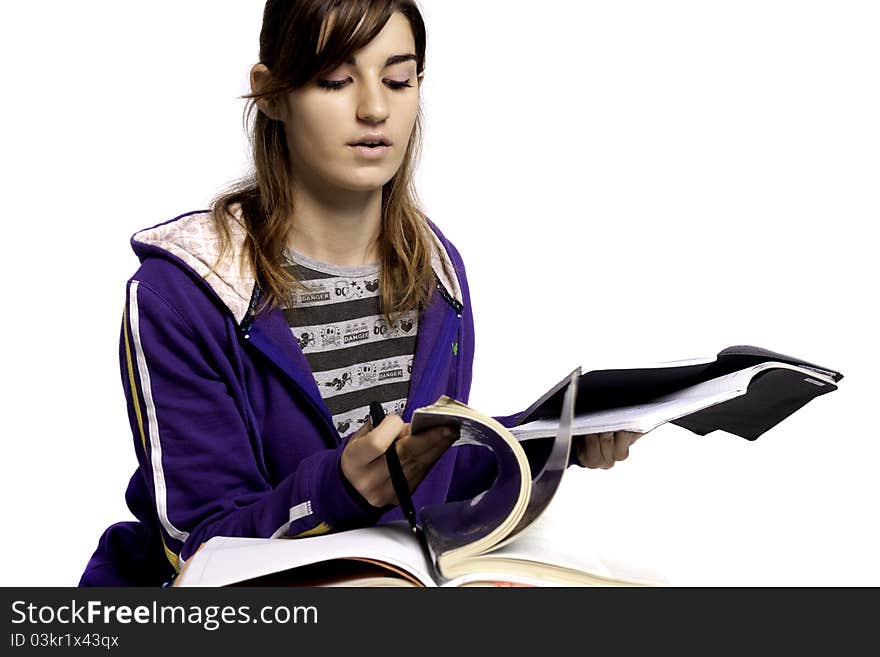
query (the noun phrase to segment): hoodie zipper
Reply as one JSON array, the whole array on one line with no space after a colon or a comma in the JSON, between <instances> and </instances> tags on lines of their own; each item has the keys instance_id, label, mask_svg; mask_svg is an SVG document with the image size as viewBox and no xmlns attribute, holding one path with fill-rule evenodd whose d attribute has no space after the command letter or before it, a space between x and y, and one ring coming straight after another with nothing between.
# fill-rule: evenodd
<instances>
[{"instance_id":1,"label":"hoodie zipper","mask_svg":"<svg viewBox=\"0 0 880 657\"><path fill-rule=\"evenodd\" d=\"M446 349L455 349L452 340L458 328L451 315L447 313L442 325L437 345L431 357L420 382L420 388L407 401L406 410L420 408L436 401L424 399L424 391L429 385L425 382L430 381L429 374L437 369L441 361L447 354ZM443 298L455 311L455 317L460 321L463 309L463 305L453 298L446 290L438 278L437 283L437 288ZM457 372L458 353L456 353L453 365Z\"/></svg>"},{"instance_id":2,"label":"hoodie zipper","mask_svg":"<svg viewBox=\"0 0 880 657\"><path fill-rule=\"evenodd\" d=\"M444 299L455 311L458 317L461 317L463 309L463 305L453 298L445 288L435 274L435 276L437 283L437 288Z\"/></svg>"},{"instance_id":3,"label":"hoodie zipper","mask_svg":"<svg viewBox=\"0 0 880 657\"><path fill-rule=\"evenodd\" d=\"M239 326L243 336L245 339L249 339L249 333L255 318L257 306L262 298L262 291L259 284L255 284L246 314Z\"/></svg>"},{"instance_id":4,"label":"hoodie zipper","mask_svg":"<svg viewBox=\"0 0 880 657\"><path fill-rule=\"evenodd\" d=\"M458 325L454 333L456 340L451 347L453 350L453 376L455 395L457 399L461 396L460 369L460 361L461 321L463 310L463 304L453 298L437 277L437 287L441 295L453 308L456 312L458 320Z\"/></svg>"}]
</instances>

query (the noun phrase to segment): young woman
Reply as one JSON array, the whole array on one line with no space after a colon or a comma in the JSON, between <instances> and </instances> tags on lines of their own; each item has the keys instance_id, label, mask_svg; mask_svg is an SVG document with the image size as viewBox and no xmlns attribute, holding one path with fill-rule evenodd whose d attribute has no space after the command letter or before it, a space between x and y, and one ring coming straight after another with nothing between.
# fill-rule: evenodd
<instances>
[{"instance_id":1,"label":"young woman","mask_svg":"<svg viewBox=\"0 0 880 657\"><path fill-rule=\"evenodd\" d=\"M413 411L444 394L468 402L474 345L473 317L464 265L458 251L418 207L412 173L420 144L420 86L424 78L426 33L421 14L412 0L269 0L265 6L258 62L250 73L254 174L214 200L211 209L187 214L135 234L131 243L142 264L128 283L120 345L120 363L138 464L125 497L137 520L108 527L82 577L80 585L159 585L169 580L201 543L216 535L296 538L402 518L383 455L394 443L416 506L476 496L491 483L495 468L478 447L453 445L458 436L441 428L413 436L408 422ZM581 437L571 461L583 466L607 468L625 457L637 433ZM368 414L370 401L380 401L388 415L374 428Z\"/></svg>"}]
</instances>

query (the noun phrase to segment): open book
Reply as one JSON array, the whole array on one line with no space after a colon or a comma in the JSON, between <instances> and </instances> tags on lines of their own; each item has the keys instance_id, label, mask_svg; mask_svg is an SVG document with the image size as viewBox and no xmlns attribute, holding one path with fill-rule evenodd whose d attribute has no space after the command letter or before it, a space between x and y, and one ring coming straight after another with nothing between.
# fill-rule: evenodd
<instances>
[{"instance_id":1,"label":"open book","mask_svg":"<svg viewBox=\"0 0 880 657\"><path fill-rule=\"evenodd\" d=\"M755 347L730 347L713 359L693 360L629 370L598 370L584 374L577 368L522 413L511 428L455 400L445 397L413 412L412 430L415 434L434 426L453 424L460 428L460 444L472 444L491 451L499 466L493 485L471 500L427 506L418 509L418 533L402 522L307 538L281 539L215 537L206 542L186 563L174 585L181 586L270 585L337 586L580 586L661 585L667 583L661 574L645 573L600 559L585 546L567 546L545 540L541 518L557 490L568 465L573 435L622 430L646 432L668 421L702 435L720 429L752 440L817 396L836 389L841 373ZM540 460L527 458L523 440L541 441Z\"/></svg>"},{"instance_id":2,"label":"open book","mask_svg":"<svg viewBox=\"0 0 880 657\"><path fill-rule=\"evenodd\" d=\"M665 423L673 423L701 436L719 430L750 440L754 440L815 398L835 390L843 375L839 372L779 353L753 346L731 346L710 358L692 359L637 368L593 370L578 375L578 389L573 434L581 435L613 431L630 431L645 433ZM521 440L554 435L567 377L515 417L512 432Z\"/></svg>"},{"instance_id":3,"label":"open book","mask_svg":"<svg viewBox=\"0 0 880 657\"><path fill-rule=\"evenodd\" d=\"M461 444L473 444L492 451L499 465L494 483L473 499L422 507L417 511L423 543L404 521L301 539L281 539L214 537L202 545L183 567L175 586L278 585L321 586L448 586L656 585L666 583L661 576L640 573L609 565L588 552L547 543L537 519L547 507L558 488L567 467L572 438L571 429L577 389L577 374L571 373L556 428L542 465L534 473L522 445L502 423L446 396L429 406L415 410L412 419L413 434L437 425L458 425Z\"/></svg>"}]
</instances>

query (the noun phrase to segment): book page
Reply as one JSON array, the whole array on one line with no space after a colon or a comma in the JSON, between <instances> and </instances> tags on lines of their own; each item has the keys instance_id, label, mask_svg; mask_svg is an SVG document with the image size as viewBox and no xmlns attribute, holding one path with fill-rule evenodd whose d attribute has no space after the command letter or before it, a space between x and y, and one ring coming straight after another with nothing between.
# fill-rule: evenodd
<instances>
[{"instance_id":1,"label":"book page","mask_svg":"<svg viewBox=\"0 0 880 657\"><path fill-rule=\"evenodd\" d=\"M630 431L646 433L661 425L747 393L749 384L758 373L771 369L790 369L815 375L814 371L785 363L765 362L664 395L644 403L578 414L575 418L572 431L575 436L613 431ZM558 423L551 419L542 419L512 428L511 432L520 440L543 438L554 435Z\"/></svg>"},{"instance_id":2,"label":"book page","mask_svg":"<svg viewBox=\"0 0 880 657\"><path fill-rule=\"evenodd\" d=\"M531 492L526 510L516 527L499 545L509 542L530 525L546 510L559 487L568 466L573 434L573 417L577 392L577 371L570 375L569 383L564 396L562 412L557 424L557 428L550 454L538 473L532 480Z\"/></svg>"},{"instance_id":3,"label":"book page","mask_svg":"<svg viewBox=\"0 0 880 657\"><path fill-rule=\"evenodd\" d=\"M299 539L279 538L265 538L215 537L205 543L186 563L175 586L225 586L303 566L340 559L368 559L374 563L384 562L409 573L425 586L435 586L420 548L406 523L398 522L383 525Z\"/></svg>"},{"instance_id":4,"label":"book page","mask_svg":"<svg viewBox=\"0 0 880 657\"><path fill-rule=\"evenodd\" d=\"M474 557L456 566L455 576L448 584L456 587L479 582L498 585L502 583L548 586L619 586L623 585L660 586L668 585L668 579L660 573L643 568L636 564L616 562L597 553L587 544L573 544L567 540L559 517L543 515L513 541Z\"/></svg>"},{"instance_id":5,"label":"book page","mask_svg":"<svg viewBox=\"0 0 880 657\"><path fill-rule=\"evenodd\" d=\"M572 428L573 435L583 435L614 431L627 431L646 433L664 423L729 399L739 393L729 391L721 394L716 393L697 398L687 398L658 401L602 411L596 411L577 416L574 420ZM521 441L525 440L550 437L555 432L556 422L545 418L510 429L512 433Z\"/></svg>"},{"instance_id":6,"label":"book page","mask_svg":"<svg viewBox=\"0 0 880 657\"><path fill-rule=\"evenodd\" d=\"M501 533L507 533L522 514L529 491L530 479L522 476L529 471L525 455L512 451L507 441L482 423L466 418L447 416L442 422L458 424L462 441L476 443L493 451L498 465L498 474L495 481L489 488L470 500L425 506L418 510L418 516L430 548L436 558L443 554L484 543L493 544ZM413 431L422 431L425 424L413 420Z\"/></svg>"},{"instance_id":7,"label":"book page","mask_svg":"<svg viewBox=\"0 0 880 657\"><path fill-rule=\"evenodd\" d=\"M575 416L599 411L647 403L659 397L687 387L764 363L785 364L806 369L838 382L843 375L795 358L757 347L739 345L726 348L714 359L700 358L656 363L651 366L634 368L592 369L583 373L578 382L578 397ZM521 425L535 420L546 419L553 421L558 417L562 401L561 385L557 384L526 411L518 415L516 424ZM632 430L640 430L646 427L633 427Z\"/></svg>"},{"instance_id":8,"label":"book page","mask_svg":"<svg viewBox=\"0 0 880 657\"><path fill-rule=\"evenodd\" d=\"M420 433L433 426L452 425L459 427L461 443L475 443L492 451L497 464L497 475L494 482L485 490L470 500L422 506L416 514L440 573L444 571L444 563L474 554L494 545L514 529L527 508L532 483L529 462L523 449L507 428L491 417L486 416L458 401L444 395L433 404L416 410L412 417L412 433Z\"/></svg>"}]
</instances>

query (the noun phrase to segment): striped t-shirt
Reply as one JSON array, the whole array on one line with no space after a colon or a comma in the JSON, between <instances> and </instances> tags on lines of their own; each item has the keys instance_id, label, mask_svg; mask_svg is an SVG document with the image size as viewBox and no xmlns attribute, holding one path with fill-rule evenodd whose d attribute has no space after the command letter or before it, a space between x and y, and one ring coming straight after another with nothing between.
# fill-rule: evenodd
<instances>
[{"instance_id":1,"label":"striped t-shirt","mask_svg":"<svg viewBox=\"0 0 880 657\"><path fill-rule=\"evenodd\" d=\"M369 402L380 401L386 413L402 414L406 403L418 328L418 314L414 311L401 316L396 327L388 327L380 309L379 282L380 264L346 267L324 263L289 249L285 252L287 268L310 289L307 293L297 288L292 306L284 308L288 324L312 369L313 376L341 437L358 430L369 417Z\"/></svg>"}]
</instances>

